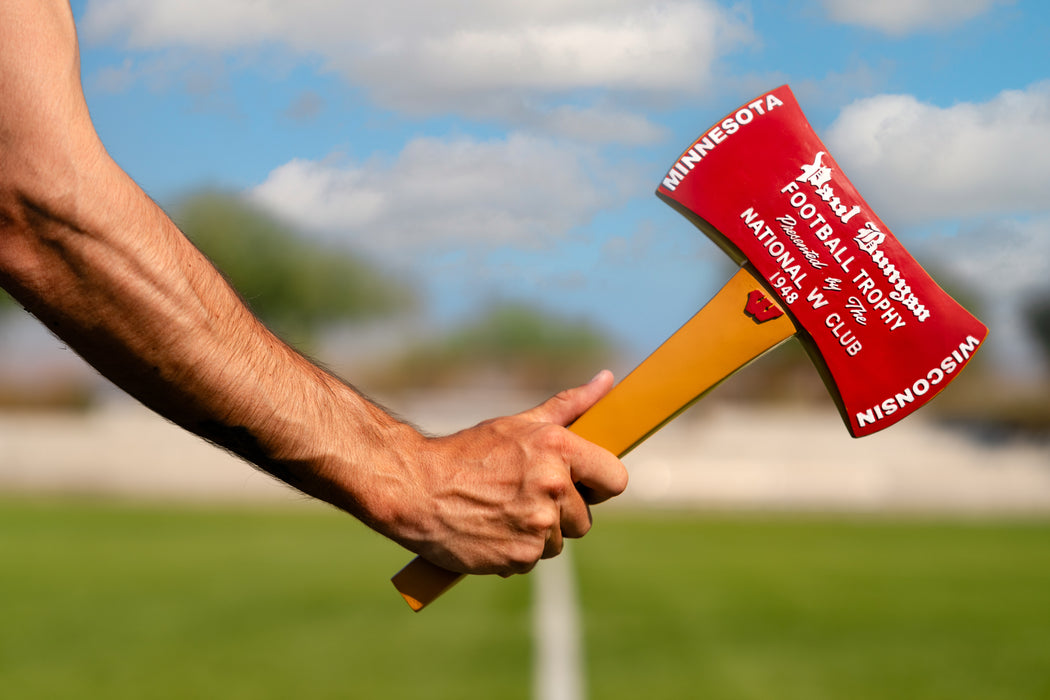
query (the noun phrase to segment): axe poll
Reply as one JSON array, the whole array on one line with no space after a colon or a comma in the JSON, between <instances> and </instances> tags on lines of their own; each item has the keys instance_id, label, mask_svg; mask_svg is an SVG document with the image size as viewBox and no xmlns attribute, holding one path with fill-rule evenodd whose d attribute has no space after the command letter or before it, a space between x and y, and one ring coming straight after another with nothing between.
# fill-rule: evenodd
<instances>
[{"instance_id":1,"label":"axe poll","mask_svg":"<svg viewBox=\"0 0 1050 700\"><path fill-rule=\"evenodd\" d=\"M815 363L851 435L861 437L889 427L929 402L955 378L987 337L987 329L934 282L867 205L812 129L788 86L781 86L740 107L703 133L674 163L655 193L707 234L742 267L712 300L568 429L621 457L741 367L791 337L798 337ZM392 579L412 609L420 610L462 577L418 557Z\"/></svg>"}]
</instances>

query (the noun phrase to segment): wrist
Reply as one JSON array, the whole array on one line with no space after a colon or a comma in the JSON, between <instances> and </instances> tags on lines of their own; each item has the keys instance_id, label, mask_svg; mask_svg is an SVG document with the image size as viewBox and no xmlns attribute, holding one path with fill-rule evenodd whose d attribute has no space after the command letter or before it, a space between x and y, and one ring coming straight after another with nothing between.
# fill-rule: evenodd
<instances>
[{"instance_id":1,"label":"wrist","mask_svg":"<svg viewBox=\"0 0 1050 700\"><path fill-rule=\"evenodd\" d=\"M424 530L425 515L419 505L425 501L425 456L428 439L412 426L396 418L338 378L310 366L317 374L316 397L303 403L308 409L295 420L296 424L278 432L290 441L277 452L279 477L308 494L325 501L353 515L375 530L403 544L414 542Z\"/></svg>"}]
</instances>

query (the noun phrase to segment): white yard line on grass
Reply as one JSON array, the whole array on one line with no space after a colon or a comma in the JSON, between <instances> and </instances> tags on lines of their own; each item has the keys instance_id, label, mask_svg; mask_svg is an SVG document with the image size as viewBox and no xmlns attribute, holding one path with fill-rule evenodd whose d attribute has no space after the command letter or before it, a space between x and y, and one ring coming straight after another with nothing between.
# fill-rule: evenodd
<instances>
[{"instance_id":1,"label":"white yard line on grass","mask_svg":"<svg viewBox=\"0 0 1050 700\"><path fill-rule=\"evenodd\" d=\"M583 673L584 661L579 611L570 543L566 542L565 548L560 556L541 562L533 573L533 641L534 647L533 700L583 700L585 696Z\"/></svg>"}]
</instances>

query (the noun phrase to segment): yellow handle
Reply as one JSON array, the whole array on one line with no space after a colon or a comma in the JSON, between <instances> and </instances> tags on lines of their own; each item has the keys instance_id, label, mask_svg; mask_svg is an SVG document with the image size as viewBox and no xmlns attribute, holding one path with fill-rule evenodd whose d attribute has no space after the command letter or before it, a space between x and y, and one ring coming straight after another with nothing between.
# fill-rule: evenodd
<instances>
[{"instance_id":1,"label":"yellow handle","mask_svg":"<svg viewBox=\"0 0 1050 700\"><path fill-rule=\"evenodd\" d=\"M755 291L765 294L763 286L745 267L738 271L711 301L598 402L569 426L569 430L621 457L700 398L716 385L753 360L795 334L796 328L787 313L764 321L747 312L749 297ZM392 578L394 585L413 609L419 611L464 577L417 557ZM764 306L774 302L764 300Z\"/></svg>"}]
</instances>

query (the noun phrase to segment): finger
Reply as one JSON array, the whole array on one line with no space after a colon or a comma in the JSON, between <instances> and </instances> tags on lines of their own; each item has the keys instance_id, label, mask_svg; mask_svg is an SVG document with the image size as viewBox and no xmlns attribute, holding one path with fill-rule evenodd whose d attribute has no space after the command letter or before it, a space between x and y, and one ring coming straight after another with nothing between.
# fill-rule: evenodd
<instances>
[{"instance_id":1,"label":"finger","mask_svg":"<svg viewBox=\"0 0 1050 700\"><path fill-rule=\"evenodd\" d=\"M563 535L558 527L553 527L549 532L545 545L541 559L547 559L555 557L562 552L564 544Z\"/></svg>"},{"instance_id":2,"label":"finger","mask_svg":"<svg viewBox=\"0 0 1050 700\"><path fill-rule=\"evenodd\" d=\"M614 383L614 378L611 372L607 370L602 370L591 381L584 385L562 391L538 406L521 414L532 420L567 426L610 391Z\"/></svg>"},{"instance_id":3,"label":"finger","mask_svg":"<svg viewBox=\"0 0 1050 700\"><path fill-rule=\"evenodd\" d=\"M569 538L581 538L590 530L593 522L589 506L577 492L574 491L562 498L559 504L561 516L560 527L562 535Z\"/></svg>"},{"instance_id":4,"label":"finger","mask_svg":"<svg viewBox=\"0 0 1050 700\"><path fill-rule=\"evenodd\" d=\"M567 455L571 477L577 491L584 502L591 505L600 503L619 495L626 489L628 482L628 472L622 462L612 453L577 436L573 436L572 447L572 454Z\"/></svg>"}]
</instances>

